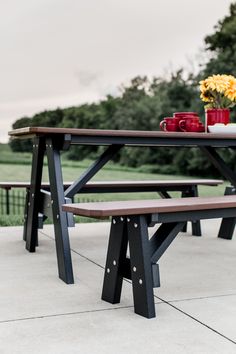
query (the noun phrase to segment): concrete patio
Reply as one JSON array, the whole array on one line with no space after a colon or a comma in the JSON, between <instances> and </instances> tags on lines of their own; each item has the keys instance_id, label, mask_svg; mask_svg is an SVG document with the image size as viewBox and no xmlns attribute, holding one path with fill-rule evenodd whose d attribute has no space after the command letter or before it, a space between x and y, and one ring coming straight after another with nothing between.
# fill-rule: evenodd
<instances>
[{"instance_id":1,"label":"concrete patio","mask_svg":"<svg viewBox=\"0 0 236 354\"><path fill-rule=\"evenodd\" d=\"M121 304L112 305L100 300L109 229L109 223L100 223L82 224L70 229L70 234L75 280L75 285L65 285L57 276L57 268L52 225L45 226L40 232L39 239L40 246L35 253L28 253L24 248L22 237L22 227L6 227L0 229L1 276L0 293L0 354L29 353L83 353L159 353L163 354L236 353L236 235L232 241L215 238L219 225L219 220L202 221L203 237L191 237L189 232L180 234L160 260L161 288L155 290L156 318L149 320L134 314L131 285L128 281L124 281Z\"/></svg>"}]
</instances>

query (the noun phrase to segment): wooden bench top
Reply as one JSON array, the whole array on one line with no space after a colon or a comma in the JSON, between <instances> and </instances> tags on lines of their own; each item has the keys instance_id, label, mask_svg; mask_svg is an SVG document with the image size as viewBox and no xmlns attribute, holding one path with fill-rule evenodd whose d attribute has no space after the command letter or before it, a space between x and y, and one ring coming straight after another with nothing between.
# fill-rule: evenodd
<instances>
[{"instance_id":1,"label":"wooden bench top","mask_svg":"<svg viewBox=\"0 0 236 354\"><path fill-rule=\"evenodd\" d=\"M181 211L206 210L224 208L236 208L236 195L229 195L231 196L211 197L198 197L178 198L168 199L146 200L119 201L103 202L78 203L72 204L67 204L62 206L62 210L68 212L78 215L90 217L101 218L111 216L136 215L144 214L161 213Z\"/></svg>"},{"instance_id":2,"label":"wooden bench top","mask_svg":"<svg viewBox=\"0 0 236 354\"><path fill-rule=\"evenodd\" d=\"M140 180L135 181L131 180L115 181L97 181L89 182L82 188L88 188L86 189L97 187L127 187L131 186L136 187L140 186L142 187L147 186L151 186L155 187L156 186L160 187L173 186L199 185L216 186L223 183L223 180L209 179L185 179L183 180L146 180L138 181ZM30 188L30 182L0 182L0 188L4 188L8 189L13 188ZM44 182L41 184L41 188L49 188L50 185L49 182ZM71 182L65 182L63 186L68 187L73 183Z\"/></svg>"}]
</instances>

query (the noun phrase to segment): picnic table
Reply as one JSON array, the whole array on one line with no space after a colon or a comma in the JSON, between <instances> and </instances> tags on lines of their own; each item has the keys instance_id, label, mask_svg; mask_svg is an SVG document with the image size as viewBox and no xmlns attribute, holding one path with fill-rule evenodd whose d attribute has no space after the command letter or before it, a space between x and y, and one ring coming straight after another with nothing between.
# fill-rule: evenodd
<instances>
[{"instance_id":1,"label":"picnic table","mask_svg":"<svg viewBox=\"0 0 236 354\"><path fill-rule=\"evenodd\" d=\"M63 212L61 206L65 203L65 199L72 199L74 195L80 191L85 185L89 181L98 173L105 164L111 160L116 153L126 146L153 147L198 147L216 167L221 173L223 177L231 183L232 187L227 189L227 194L231 194L235 193L236 181L236 174L227 164L218 153L217 148L230 148L235 149L236 145L236 134L191 133L147 131L114 130L79 129L65 128L27 127L26 128L16 129L8 133L13 138L33 138L33 153L32 162L31 183L27 214L26 241L26 248L30 251L34 252L36 243L38 230L37 226L38 212L43 165L44 154L46 153L48 161L48 165L49 179L55 235L57 255L59 273L59 277L68 284L73 283L73 273L71 259L68 229L67 213ZM106 146L105 150L91 166L74 182L65 190L63 184L61 161L60 155L61 151L69 149L71 145ZM231 238L235 223L235 217L223 219L218 237Z\"/></svg>"}]
</instances>

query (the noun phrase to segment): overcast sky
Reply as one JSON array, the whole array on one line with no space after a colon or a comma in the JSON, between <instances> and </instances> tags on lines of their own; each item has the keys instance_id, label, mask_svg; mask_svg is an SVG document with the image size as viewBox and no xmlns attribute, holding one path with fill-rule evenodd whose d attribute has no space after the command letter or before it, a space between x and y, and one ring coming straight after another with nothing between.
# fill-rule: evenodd
<instances>
[{"instance_id":1,"label":"overcast sky","mask_svg":"<svg viewBox=\"0 0 236 354\"><path fill-rule=\"evenodd\" d=\"M191 69L191 62L197 63L200 49L204 47L204 37L214 32L214 25L229 12L230 0L7 0L0 0L0 121L1 125L0 142L6 142L8 138L7 133L15 120L23 116L29 116L43 110L69 106L101 99L108 93L116 94L118 86L137 75L158 76L183 66Z\"/></svg>"}]
</instances>

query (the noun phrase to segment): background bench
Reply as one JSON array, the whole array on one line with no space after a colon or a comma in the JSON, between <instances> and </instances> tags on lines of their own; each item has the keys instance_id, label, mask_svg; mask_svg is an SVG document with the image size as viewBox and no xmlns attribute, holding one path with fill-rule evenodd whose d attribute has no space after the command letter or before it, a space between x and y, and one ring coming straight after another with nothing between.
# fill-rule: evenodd
<instances>
[{"instance_id":1,"label":"background bench","mask_svg":"<svg viewBox=\"0 0 236 354\"><path fill-rule=\"evenodd\" d=\"M159 268L157 262L178 234L183 229L183 225L189 220L194 221L194 220L215 218L229 218L236 217L236 195L232 196L212 197L196 197L172 199L146 200L69 204L63 205L62 210L78 215L97 218L112 217L110 234L102 294L102 299L112 304L120 302L121 291L123 278L132 279L134 305L135 312L145 317L150 318L155 317L155 309L153 288L160 286ZM150 240L148 232L148 227L156 225L157 222L161 224ZM127 246L129 242L130 258L127 257Z\"/></svg>"},{"instance_id":2,"label":"background bench","mask_svg":"<svg viewBox=\"0 0 236 354\"><path fill-rule=\"evenodd\" d=\"M153 180L141 181L103 181L89 182L78 192L82 194L97 193L119 193L142 192L156 192L163 198L171 198L169 192L181 192L181 196L184 197L198 196L198 185L211 186L216 186L223 183L223 180L207 179L185 179L183 180L165 180L157 181ZM27 222L27 213L29 198L30 182L0 182L0 188L5 190L6 213L9 214L10 212L9 191L13 188L22 188L26 189L25 213L25 225ZM40 210L38 222L38 227L43 228L43 222L46 217L51 217L51 199L49 191L49 183L42 183L41 186L42 190L41 197ZM201 236L201 227L199 221L192 221L192 235ZM72 218L68 216L68 226L73 226L74 223ZM70 186L72 182L64 182L64 189L66 189ZM183 229L186 231L186 224ZM25 238L25 232L24 234L24 240Z\"/></svg>"}]
</instances>

